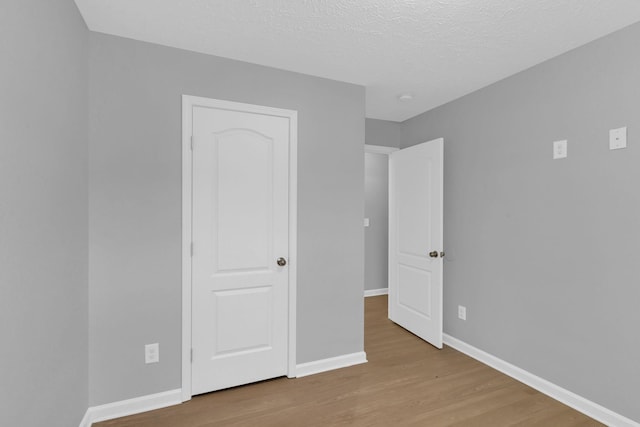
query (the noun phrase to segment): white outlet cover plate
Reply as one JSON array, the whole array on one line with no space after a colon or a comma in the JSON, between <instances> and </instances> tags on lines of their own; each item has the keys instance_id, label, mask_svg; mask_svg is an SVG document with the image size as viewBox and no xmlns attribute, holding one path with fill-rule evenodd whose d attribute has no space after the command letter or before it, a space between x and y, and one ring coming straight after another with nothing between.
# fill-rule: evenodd
<instances>
[{"instance_id":1,"label":"white outlet cover plate","mask_svg":"<svg viewBox=\"0 0 640 427\"><path fill-rule=\"evenodd\" d=\"M158 342L153 344L149 344L145 345L145 363L147 364L154 363L158 363L159 361L159 346Z\"/></svg>"},{"instance_id":2,"label":"white outlet cover plate","mask_svg":"<svg viewBox=\"0 0 640 427\"><path fill-rule=\"evenodd\" d=\"M610 139L609 146L610 150L622 149L627 147L627 130L626 126L621 128L615 129L610 130Z\"/></svg>"},{"instance_id":3,"label":"white outlet cover plate","mask_svg":"<svg viewBox=\"0 0 640 427\"><path fill-rule=\"evenodd\" d=\"M568 154L568 141L566 140L558 140L560 141L555 141L553 144L553 159L559 159L566 158Z\"/></svg>"},{"instance_id":4,"label":"white outlet cover plate","mask_svg":"<svg viewBox=\"0 0 640 427\"><path fill-rule=\"evenodd\" d=\"M458 315L459 319L464 320L466 320L466 307L464 306L459 305L458 308Z\"/></svg>"}]
</instances>

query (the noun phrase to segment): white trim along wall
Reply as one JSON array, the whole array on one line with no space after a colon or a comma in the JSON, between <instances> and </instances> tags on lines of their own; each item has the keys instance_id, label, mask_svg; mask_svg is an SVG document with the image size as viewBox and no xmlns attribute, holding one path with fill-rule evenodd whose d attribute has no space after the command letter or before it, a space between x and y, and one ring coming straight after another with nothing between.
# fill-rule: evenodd
<instances>
[{"instance_id":1,"label":"white trim along wall","mask_svg":"<svg viewBox=\"0 0 640 427\"><path fill-rule=\"evenodd\" d=\"M180 388L169 391L111 403L92 407L89 407L79 427L89 427L94 423L113 419L162 408L175 405L182 403Z\"/></svg>"},{"instance_id":2,"label":"white trim along wall","mask_svg":"<svg viewBox=\"0 0 640 427\"><path fill-rule=\"evenodd\" d=\"M367 363L366 352L358 352L356 353L348 354L301 364L296 367L297 378L303 377L320 373L364 363Z\"/></svg>"},{"instance_id":3,"label":"white trim along wall","mask_svg":"<svg viewBox=\"0 0 640 427\"><path fill-rule=\"evenodd\" d=\"M445 344L523 383L560 402L606 425L614 427L640 427L638 423L585 398L507 362L481 350L445 333L442 338Z\"/></svg>"},{"instance_id":4,"label":"white trim along wall","mask_svg":"<svg viewBox=\"0 0 640 427\"><path fill-rule=\"evenodd\" d=\"M365 152L367 153L378 154L384 154L388 155L394 152L399 150L399 148L373 145L369 145L365 144Z\"/></svg>"},{"instance_id":5,"label":"white trim along wall","mask_svg":"<svg viewBox=\"0 0 640 427\"><path fill-rule=\"evenodd\" d=\"M192 112L194 107L218 108L264 114L288 118L290 125L289 169L289 256L288 260L289 272L289 290L288 359L288 368L287 377L292 378L296 377L296 329L297 275L297 136L297 111L191 96L183 94L182 99L182 385L181 398L183 402L191 399L191 332L192 328L191 319L191 248L192 226Z\"/></svg>"},{"instance_id":6,"label":"white trim along wall","mask_svg":"<svg viewBox=\"0 0 640 427\"><path fill-rule=\"evenodd\" d=\"M378 289L364 290L364 297L370 297L383 295L387 295L388 293L388 288L382 288Z\"/></svg>"}]
</instances>

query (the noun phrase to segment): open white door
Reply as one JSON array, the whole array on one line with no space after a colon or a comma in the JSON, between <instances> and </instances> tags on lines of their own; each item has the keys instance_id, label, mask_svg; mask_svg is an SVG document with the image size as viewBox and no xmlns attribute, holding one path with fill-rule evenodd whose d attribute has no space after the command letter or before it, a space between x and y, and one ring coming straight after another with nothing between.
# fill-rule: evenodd
<instances>
[{"instance_id":1,"label":"open white door","mask_svg":"<svg viewBox=\"0 0 640 427\"><path fill-rule=\"evenodd\" d=\"M438 348L442 348L443 260L443 139L439 139L394 152L390 155L389 184L390 191L389 232L389 319Z\"/></svg>"}]
</instances>

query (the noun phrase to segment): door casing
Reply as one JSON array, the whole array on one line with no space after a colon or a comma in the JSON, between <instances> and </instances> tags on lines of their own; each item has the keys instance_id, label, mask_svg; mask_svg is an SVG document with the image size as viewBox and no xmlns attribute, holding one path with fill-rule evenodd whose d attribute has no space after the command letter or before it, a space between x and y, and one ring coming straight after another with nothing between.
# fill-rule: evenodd
<instances>
[{"instance_id":1,"label":"door casing","mask_svg":"<svg viewBox=\"0 0 640 427\"><path fill-rule=\"evenodd\" d=\"M191 305L192 287L192 192L193 185L192 176L192 111L194 107L204 107L256 113L288 118L290 126L289 169L289 238L288 279L289 283L288 328L288 364L287 375L290 379L296 376L296 347L297 243L297 111L186 95L182 95L182 102L182 384L181 393L183 402L191 399L191 351L192 309Z\"/></svg>"}]
</instances>

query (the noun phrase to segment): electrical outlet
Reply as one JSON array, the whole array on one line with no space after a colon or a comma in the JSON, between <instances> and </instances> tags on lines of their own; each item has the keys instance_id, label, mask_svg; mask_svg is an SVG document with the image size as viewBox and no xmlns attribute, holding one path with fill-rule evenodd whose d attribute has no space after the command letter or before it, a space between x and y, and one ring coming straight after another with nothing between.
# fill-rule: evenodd
<instances>
[{"instance_id":1,"label":"electrical outlet","mask_svg":"<svg viewBox=\"0 0 640 427\"><path fill-rule=\"evenodd\" d=\"M458 308L458 318L462 320L466 321L466 307L464 306L459 305Z\"/></svg>"},{"instance_id":2,"label":"electrical outlet","mask_svg":"<svg viewBox=\"0 0 640 427\"><path fill-rule=\"evenodd\" d=\"M159 343L152 343L154 344L149 344L145 345L145 363L147 364L154 363L158 363L159 361Z\"/></svg>"},{"instance_id":3,"label":"electrical outlet","mask_svg":"<svg viewBox=\"0 0 640 427\"><path fill-rule=\"evenodd\" d=\"M562 159L567 157L567 151L568 151L567 147L568 143L567 140L562 140L560 141L555 141L553 144L553 159Z\"/></svg>"},{"instance_id":4,"label":"electrical outlet","mask_svg":"<svg viewBox=\"0 0 640 427\"><path fill-rule=\"evenodd\" d=\"M625 148L627 147L627 128L623 126L622 128L610 130L610 150L615 150Z\"/></svg>"}]
</instances>

